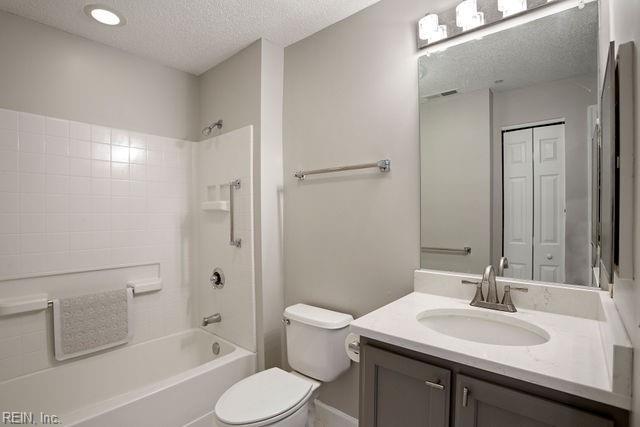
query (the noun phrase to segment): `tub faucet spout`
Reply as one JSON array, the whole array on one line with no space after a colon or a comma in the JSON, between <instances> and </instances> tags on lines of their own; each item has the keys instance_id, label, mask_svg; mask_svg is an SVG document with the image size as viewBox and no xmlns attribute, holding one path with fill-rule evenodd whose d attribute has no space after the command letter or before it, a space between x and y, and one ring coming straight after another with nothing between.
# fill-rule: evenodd
<instances>
[{"instance_id":1,"label":"tub faucet spout","mask_svg":"<svg viewBox=\"0 0 640 427\"><path fill-rule=\"evenodd\" d=\"M214 314L203 318L202 325L204 327L209 325L210 324L215 323L219 323L223 320L220 313L216 313Z\"/></svg>"}]
</instances>

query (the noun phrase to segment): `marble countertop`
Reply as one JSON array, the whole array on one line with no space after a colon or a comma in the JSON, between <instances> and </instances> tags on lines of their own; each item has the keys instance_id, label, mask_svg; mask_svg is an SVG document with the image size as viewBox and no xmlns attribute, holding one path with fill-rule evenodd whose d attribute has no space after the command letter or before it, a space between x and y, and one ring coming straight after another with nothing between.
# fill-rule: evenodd
<instances>
[{"instance_id":1,"label":"marble countertop","mask_svg":"<svg viewBox=\"0 0 640 427\"><path fill-rule=\"evenodd\" d=\"M469 299L427 293L423 284L420 292L414 292L351 322L351 331L360 335L419 352L475 367L625 409L630 409L630 385L626 379L631 373L630 358L630 344L625 334L621 336L617 319L612 319L606 308L600 307L588 316L521 308L515 313L490 311L504 316L521 319L544 329L551 336L548 342L532 346L506 346L474 342L448 336L426 327L417 320L417 316L426 310L439 309L465 309L486 312L486 309L469 306ZM609 346L622 346L623 352L611 353ZM596 292L596 300L607 298L605 292ZM623 362L613 366L614 361L622 358Z\"/></svg>"}]
</instances>

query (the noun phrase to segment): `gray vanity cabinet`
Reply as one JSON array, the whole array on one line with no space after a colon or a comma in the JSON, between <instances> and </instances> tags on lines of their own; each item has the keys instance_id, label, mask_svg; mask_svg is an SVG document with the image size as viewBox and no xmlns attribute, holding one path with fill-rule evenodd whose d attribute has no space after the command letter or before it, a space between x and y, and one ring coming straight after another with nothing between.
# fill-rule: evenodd
<instances>
[{"instance_id":1,"label":"gray vanity cabinet","mask_svg":"<svg viewBox=\"0 0 640 427\"><path fill-rule=\"evenodd\" d=\"M462 375L456 375L456 382L455 427L537 427L560 426L601 427L614 427L614 421L559 403L540 398L505 387Z\"/></svg>"},{"instance_id":2,"label":"gray vanity cabinet","mask_svg":"<svg viewBox=\"0 0 640 427\"><path fill-rule=\"evenodd\" d=\"M360 402L359 427L366 427L579 427L629 427L629 412L622 409L484 370L367 338L363 336L360 341Z\"/></svg>"},{"instance_id":3,"label":"gray vanity cabinet","mask_svg":"<svg viewBox=\"0 0 640 427\"><path fill-rule=\"evenodd\" d=\"M360 426L383 427L449 427L451 371L370 346L361 360L363 377L361 382L364 401L363 413L361 415Z\"/></svg>"}]
</instances>

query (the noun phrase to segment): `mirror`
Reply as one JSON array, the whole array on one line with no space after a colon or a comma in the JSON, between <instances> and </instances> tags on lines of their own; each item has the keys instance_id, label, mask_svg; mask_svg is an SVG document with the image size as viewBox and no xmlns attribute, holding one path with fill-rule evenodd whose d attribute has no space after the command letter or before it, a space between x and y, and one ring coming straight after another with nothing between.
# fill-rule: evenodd
<instances>
[{"instance_id":1,"label":"mirror","mask_svg":"<svg viewBox=\"0 0 640 427\"><path fill-rule=\"evenodd\" d=\"M498 269L500 257L508 257L508 266L502 274L508 277L581 285L594 285L594 267L598 265L598 248L592 244L597 218L593 217L601 200L591 200L598 195L597 80L598 2L591 3L547 16L424 56L419 58L421 183L421 268L478 273L491 263Z\"/></svg>"}]
</instances>

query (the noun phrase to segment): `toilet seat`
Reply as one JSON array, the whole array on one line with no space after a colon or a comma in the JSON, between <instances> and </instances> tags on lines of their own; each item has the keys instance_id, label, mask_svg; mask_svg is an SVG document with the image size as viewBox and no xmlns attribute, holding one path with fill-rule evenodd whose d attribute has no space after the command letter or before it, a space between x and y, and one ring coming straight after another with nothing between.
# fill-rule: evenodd
<instances>
[{"instance_id":1,"label":"toilet seat","mask_svg":"<svg viewBox=\"0 0 640 427\"><path fill-rule=\"evenodd\" d=\"M215 406L215 415L222 422L228 425L238 425L256 427L271 424L287 417L305 405L314 388L314 384L298 375L286 372L278 368L271 368L248 377L230 387L220 398Z\"/></svg>"}]
</instances>

